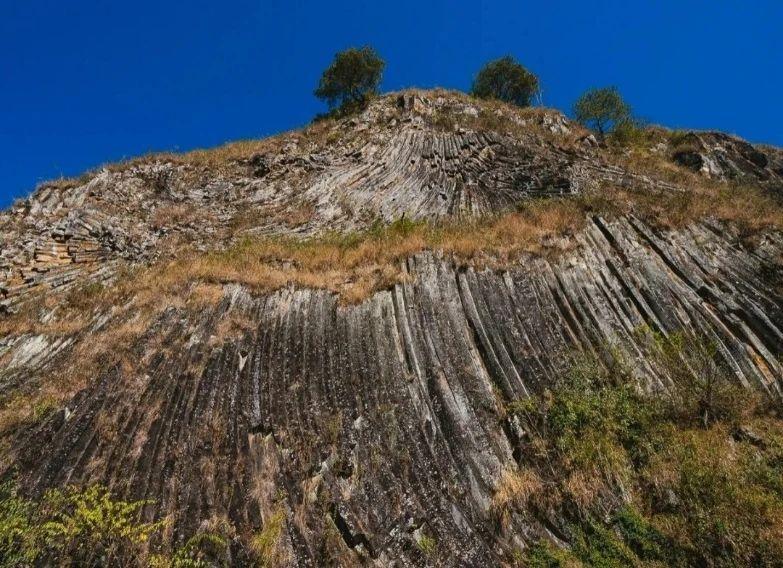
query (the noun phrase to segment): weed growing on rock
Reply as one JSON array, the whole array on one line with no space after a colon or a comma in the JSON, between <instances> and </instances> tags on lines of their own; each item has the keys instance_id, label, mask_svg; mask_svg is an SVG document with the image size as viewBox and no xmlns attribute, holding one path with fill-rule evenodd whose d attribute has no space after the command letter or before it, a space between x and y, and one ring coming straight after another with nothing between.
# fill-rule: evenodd
<instances>
[{"instance_id":1,"label":"weed growing on rock","mask_svg":"<svg viewBox=\"0 0 783 568\"><path fill-rule=\"evenodd\" d=\"M251 544L252 549L257 555L261 566L268 567L278 566L286 558L286 553L281 545L281 541L285 527L286 520L285 511L280 509L275 512L267 519L261 531L253 537Z\"/></svg>"},{"instance_id":2,"label":"weed growing on rock","mask_svg":"<svg viewBox=\"0 0 783 568\"><path fill-rule=\"evenodd\" d=\"M39 502L31 501L21 496L11 481L0 486L0 565L7 566L48 563L57 564L63 563L111 565L125 558L138 557L149 538L163 527L164 521L149 523L138 521L139 510L148 502L144 501L128 502L114 499L106 488L96 485L80 490L74 488L49 490Z\"/></svg>"},{"instance_id":3,"label":"weed growing on rock","mask_svg":"<svg viewBox=\"0 0 783 568\"><path fill-rule=\"evenodd\" d=\"M437 549L437 541L432 537L422 532L417 541L417 545L424 555L429 557L434 555Z\"/></svg>"},{"instance_id":4,"label":"weed growing on rock","mask_svg":"<svg viewBox=\"0 0 783 568\"><path fill-rule=\"evenodd\" d=\"M175 550L171 555L158 554L150 556L149 568L210 568L225 565L228 551L228 541L223 535L207 532L197 534L192 537L183 545Z\"/></svg>"}]
</instances>

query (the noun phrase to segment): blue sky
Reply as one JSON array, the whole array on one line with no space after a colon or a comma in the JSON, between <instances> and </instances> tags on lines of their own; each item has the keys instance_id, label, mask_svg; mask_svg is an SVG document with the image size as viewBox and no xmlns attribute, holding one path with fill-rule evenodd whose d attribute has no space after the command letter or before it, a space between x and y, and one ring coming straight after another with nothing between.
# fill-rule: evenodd
<instances>
[{"instance_id":1,"label":"blue sky","mask_svg":"<svg viewBox=\"0 0 783 568\"><path fill-rule=\"evenodd\" d=\"M216 145L229 140L263 136L303 125L323 106L311 95L315 84L336 51L354 45L373 44L387 61L384 91L410 86L468 89L475 71L488 59L511 53L541 78L545 105L568 110L578 95L590 86L617 85L638 114L649 121L675 127L714 128L734 133L753 141L783 145L783 3L779 0L659 0L465 1L455 0L378 2L225 0L221 1L0 0L0 207L31 191L38 182L62 175L74 175L99 164L156 150L183 150Z\"/></svg>"}]
</instances>

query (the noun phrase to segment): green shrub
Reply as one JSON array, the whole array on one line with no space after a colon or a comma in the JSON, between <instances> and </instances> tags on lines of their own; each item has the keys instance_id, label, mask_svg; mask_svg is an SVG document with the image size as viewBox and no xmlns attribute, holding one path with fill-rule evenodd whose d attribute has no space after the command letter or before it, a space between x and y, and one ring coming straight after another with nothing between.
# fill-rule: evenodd
<instances>
[{"instance_id":1,"label":"green shrub","mask_svg":"<svg viewBox=\"0 0 783 568\"><path fill-rule=\"evenodd\" d=\"M437 129L444 132L453 132L458 125L453 113L446 111L440 111L434 113L430 120L430 124Z\"/></svg>"},{"instance_id":2,"label":"green shrub","mask_svg":"<svg viewBox=\"0 0 783 568\"><path fill-rule=\"evenodd\" d=\"M651 140L650 134L641 121L632 117L627 117L617 122L608 137L610 144L623 148L640 148L649 147Z\"/></svg>"},{"instance_id":3,"label":"green shrub","mask_svg":"<svg viewBox=\"0 0 783 568\"><path fill-rule=\"evenodd\" d=\"M563 566L575 559L587 566L665 565L670 566L778 566L783 550L779 535L783 533L783 420L744 389L738 389L718 350L708 342L677 333L666 337L644 332L650 361L660 375L672 381L668 396L654 396L641 392L624 365L591 358L575 359L570 372L547 392L508 405L507 411L521 420L529 435L521 452L523 464L539 481L535 487L546 495L533 495L509 507L522 506L564 519L571 551L555 554L553 544L536 544L525 554L526 563L533 566Z\"/></svg>"},{"instance_id":4,"label":"green shrub","mask_svg":"<svg viewBox=\"0 0 783 568\"><path fill-rule=\"evenodd\" d=\"M756 468L764 453L750 443L736 443L725 425L717 424L708 429L674 431L667 447L658 454L645 473L645 480L654 490L644 495L642 501L644 507L653 513L652 519L684 549L690 550L699 563L728 566L739 565L772 566L777 559L783 558L783 546L778 535L783 531L783 497L757 479Z\"/></svg>"},{"instance_id":5,"label":"green shrub","mask_svg":"<svg viewBox=\"0 0 783 568\"><path fill-rule=\"evenodd\" d=\"M33 536L36 530L33 524L33 510L32 503L20 496L14 484L10 482L5 482L0 487L0 566L18 566L32 563L41 553L35 541L38 540Z\"/></svg>"},{"instance_id":6,"label":"green shrub","mask_svg":"<svg viewBox=\"0 0 783 568\"><path fill-rule=\"evenodd\" d=\"M437 549L437 541L432 537L426 534L422 533L417 542L417 546L422 552L426 556L430 556L434 555Z\"/></svg>"},{"instance_id":7,"label":"green shrub","mask_svg":"<svg viewBox=\"0 0 783 568\"><path fill-rule=\"evenodd\" d=\"M324 72L314 93L316 97L325 101L332 107L337 107L341 113L345 113L360 109L364 106L370 97L376 93L380 84L385 63L372 47L366 46L361 48L351 48L337 53L332 63Z\"/></svg>"},{"instance_id":8,"label":"green shrub","mask_svg":"<svg viewBox=\"0 0 783 568\"><path fill-rule=\"evenodd\" d=\"M545 438L545 444L550 450L550 457L562 461L572 469L587 470L603 468L605 477L621 476L632 461L637 462L649 451L647 447L654 439L648 437L650 426L657 418L658 408L637 391L627 370L618 365L612 374L595 358L580 358L575 360L569 373L549 392L540 397L537 403L533 398L515 407L518 412L524 408L523 412L535 431Z\"/></svg>"},{"instance_id":9,"label":"green shrub","mask_svg":"<svg viewBox=\"0 0 783 568\"><path fill-rule=\"evenodd\" d=\"M533 544L526 552L523 556L521 564L529 568L568 568L579 565L579 561L569 551L561 549L549 542L544 540L540 540Z\"/></svg>"},{"instance_id":10,"label":"green shrub","mask_svg":"<svg viewBox=\"0 0 783 568\"><path fill-rule=\"evenodd\" d=\"M0 490L0 566L17 566L43 562L57 564L101 563L109 566L123 559L136 558L149 538L163 527L164 522L147 523L138 521L140 510L147 502L143 501L127 502L113 499L106 488L94 485L80 491L74 488L49 490L40 502L28 500L20 496L15 486L8 481Z\"/></svg>"},{"instance_id":11,"label":"green shrub","mask_svg":"<svg viewBox=\"0 0 783 568\"><path fill-rule=\"evenodd\" d=\"M625 505L617 512L615 518L615 525L619 534L628 546L641 560L662 562L669 566L675 566L686 565L686 557L683 551L668 537L655 527L631 505Z\"/></svg>"},{"instance_id":12,"label":"green shrub","mask_svg":"<svg viewBox=\"0 0 783 568\"><path fill-rule=\"evenodd\" d=\"M668 403L668 412L673 419L695 424L700 423L704 428L717 421L735 425L757 410L760 403L757 393L743 387L738 383L718 351L717 343L678 332L667 336L647 330L641 330L636 334L647 343L651 360L671 383L664 400Z\"/></svg>"},{"instance_id":13,"label":"green shrub","mask_svg":"<svg viewBox=\"0 0 783 568\"><path fill-rule=\"evenodd\" d=\"M619 536L609 528L589 518L579 525L572 526L572 554L588 566L611 568L623 566L633 566L638 563L637 558Z\"/></svg>"},{"instance_id":14,"label":"green shrub","mask_svg":"<svg viewBox=\"0 0 783 568\"><path fill-rule=\"evenodd\" d=\"M537 77L525 68L511 56L507 56L491 61L484 65L477 75L472 85L471 94L479 98L488 99L495 99L523 107L530 106L534 97L539 91L539 82Z\"/></svg>"},{"instance_id":15,"label":"green shrub","mask_svg":"<svg viewBox=\"0 0 783 568\"><path fill-rule=\"evenodd\" d=\"M602 139L618 125L629 119L631 115L631 109L623 99L616 87L604 87L606 88L591 89L581 95L574 105L574 115L577 121L596 131Z\"/></svg>"}]
</instances>

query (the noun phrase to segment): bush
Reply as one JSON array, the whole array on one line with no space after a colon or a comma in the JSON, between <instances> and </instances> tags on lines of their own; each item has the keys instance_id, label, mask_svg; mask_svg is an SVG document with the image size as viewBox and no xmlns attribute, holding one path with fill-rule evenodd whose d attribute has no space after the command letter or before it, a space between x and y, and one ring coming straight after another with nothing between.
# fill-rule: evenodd
<instances>
[{"instance_id":1,"label":"bush","mask_svg":"<svg viewBox=\"0 0 783 568\"><path fill-rule=\"evenodd\" d=\"M360 109L366 104L368 97L376 93L381 81L385 63L372 47L366 46L361 48L351 48L337 53L332 63L324 72L314 93L316 97L327 102L330 108L338 107L338 112L345 113Z\"/></svg>"},{"instance_id":2,"label":"bush","mask_svg":"<svg viewBox=\"0 0 783 568\"><path fill-rule=\"evenodd\" d=\"M30 564L38 557L40 550L32 541L34 530L31 520L33 512L31 503L20 496L15 486L10 482L5 482L0 487L0 566L14 566Z\"/></svg>"},{"instance_id":3,"label":"bush","mask_svg":"<svg viewBox=\"0 0 783 568\"><path fill-rule=\"evenodd\" d=\"M682 555L670 538L657 529L630 504L621 508L615 516L614 523L620 536L640 559L647 561L655 561L664 562L670 566L678 565L682 559Z\"/></svg>"},{"instance_id":4,"label":"bush","mask_svg":"<svg viewBox=\"0 0 783 568\"><path fill-rule=\"evenodd\" d=\"M575 359L569 372L552 391L542 396L534 413L527 413L527 419L539 435L544 436L551 449L550 457L561 460L572 470L600 472L601 479L612 479L623 473L631 459L636 462L644 459L642 453L648 451L647 444L652 441L648 436L651 425L657 418L657 408L638 392L627 370L621 365L616 366L611 374L597 359L584 357Z\"/></svg>"},{"instance_id":5,"label":"bush","mask_svg":"<svg viewBox=\"0 0 783 568\"><path fill-rule=\"evenodd\" d=\"M618 125L631 118L631 109L622 98L616 87L604 87L606 88L592 89L587 91L577 100L574 106L574 115L577 121L597 132L602 139Z\"/></svg>"},{"instance_id":6,"label":"bush","mask_svg":"<svg viewBox=\"0 0 783 568\"><path fill-rule=\"evenodd\" d=\"M646 337L652 361L671 383L665 399L671 417L685 424L697 424L707 427L718 421L734 426L755 412L760 402L757 394L739 385L719 353L716 344L679 333L672 334L667 337L660 334L642 330L638 332Z\"/></svg>"},{"instance_id":7,"label":"bush","mask_svg":"<svg viewBox=\"0 0 783 568\"><path fill-rule=\"evenodd\" d=\"M49 490L39 503L21 497L12 483L7 481L0 489L0 566L9 566L47 564L95 564L112 565L139 555L142 546L155 533L163 527L164 522L146 523L138 521L138 513L147 501L127 502L113 499L107 489L96 484L85 489Z\"/></svg>"},{"instance_id":8,"label":"bush","mask_svg":"<svg viewBox=\"0 0 783 568\"><path fill-rule=\"evenodd\" d=\"M760 482L756 476L756 468L770 466L765 456L750 444L736 444L726 428L717 425L707 430L688 430L676 432L667 448L658 455L645 473L646 481L655 490L645 496L647 510L654 512L653 521L666 530L682 549L690 551L702 561L698 564L760 566L774 564L775 559L783 558L783 547L778 537L783 529L783 497ZM781 474L780 464L774 467L777 475Z\"/></svg>"},{"instance_id":9,"label":"bush","mask_svg":"<svg viewBox=\"0 0 783 568\"><path fill-rule=\"evenodd\" d=\"M595 358L576 359L569 373L548 392L509 405L508 412L530 436L521 440L522 471L537 482L507 495L514 486L500 483L496 497L507 508L542 513L546 519L563 518L562 533L571 546L569 551L558 551L543 541L530 548L524 558L530 566L563 566L578 562L590 566L645 565L690 566L771 566L783 557L783 462L783 420L734 385L734 379L711 343L675 333L666 338L647 332L649 359L658 373L673 380L668 396L653 396L636 389L636 381L621 363L608 366ZM509 498L519 494L525 499Z\"/></svg>"},{"instance_id":10,"label":"bush","mask_svg":"<svg viewBox=\"0 0 783 568\"><path fill-rule=\"evenodd\" d=\"M632 117L628 117L617 122L609 137L609 142L614 145L624 148L633 147L639 148L649 146L652 139L652 135L643 122Z\"/></svg>"},{"instance_id":11,"label":"bush","mask_svg":"<svg viewBox=\"0 0 783 568\"><path fill-rule=\"evenodd\" d=\"M489 62L479 71L472 85L471 94L477 97L487 99L496 99L522 107L530 106L534 97L539 91L539 83L537 77L521 65L512 56L506 56L499 59Z\"/></svg>"},{"instance_id":12,"label":"bush","mask_svg":"<svg viewBox=\"0 0 783 568\"><path fill-rule=\"evenodd\" d=\"M526 552L521 560L520 564L529 568L568 568L581 566L581 563L568 551L560 549L547 541L542 540L533 544Z\"/></svg>"}]
</instances>

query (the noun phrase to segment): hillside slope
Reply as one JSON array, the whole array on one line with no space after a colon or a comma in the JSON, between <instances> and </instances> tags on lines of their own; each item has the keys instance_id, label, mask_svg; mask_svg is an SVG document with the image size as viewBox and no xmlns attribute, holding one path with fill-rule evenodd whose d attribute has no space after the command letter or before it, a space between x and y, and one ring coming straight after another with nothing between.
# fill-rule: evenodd
<instances>
[{"instance_id":1,"label":"hillside slope","mask_svg":"<svg viewBox=\"0 0 783 568\"><path fill-rule=\"evenodd\" d=\"M238 565L262 560L285 565L502 565L541 539L568 546L570 517L558 509L523 505L499 521L496 500L508 473L522 469L529 435L509 409L520 401L540 395L569 373L575 354L590 354L607 366L622 361L634 383L647 393L672 389L672 371L657 360L647 336L694 335L714 347L713 359L734 381L777 405L783 390L783 206L783 153L718 133L673 133L653 128L631 148L606 148L556 111L511 108L445 92L408 91L378 98L358 117L320 122L300 132L188 154L151 156L39 187L31 197L2 213L0 383L3 468L27 497L38 499L47 488L101 484L123 500L143 501L139 521L167 520L166 528L126 559L184 546L197 534L219 534L231 545L217 557Z\"/></svg>"}]
</instances>

